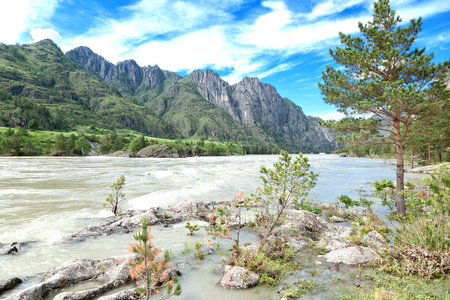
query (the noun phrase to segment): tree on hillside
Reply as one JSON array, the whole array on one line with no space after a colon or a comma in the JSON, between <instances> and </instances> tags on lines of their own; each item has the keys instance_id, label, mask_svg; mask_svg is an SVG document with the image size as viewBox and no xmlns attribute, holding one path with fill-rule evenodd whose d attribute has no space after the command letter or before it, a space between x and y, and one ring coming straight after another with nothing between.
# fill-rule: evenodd
<instances>
[{"instance_id":1,"label":"tree on hillside","mask_svg":"<svg viewBox=\"0 0 450 300\"><path fill-rule=\"evenodd\" d=\"M345 47L329 51L336 63L346 67L344 72L328 66L322 77L325 82L319 84L325 102L336 106L346 117L339 121L328 121L323 124L334 129L339 133L343 134L342 141L353 144L366 144L389 143L395 145L397 160L397 172L396 201L398 214L405 215L406 211L403 192L404 186L404 164L403 159L404 145L431 120L432 116L449 97L442 84L445 73L448 69L448 61L436 65L432 62L433 54L425 55L425 49L411 49L422 23L421 18L411 20L409 25L403 28L399 25L402 21L391 8L388 0L375 1L373 20L364 25L359 22L359 28L363 37L355 37L341 33L340 38ZM412 122L422 124L414 131L410 130ZM375 115L379 118L354 117L357 115ZM385 131L392 135L383 137L380 132Z\"/></svg>"}]
</instances>

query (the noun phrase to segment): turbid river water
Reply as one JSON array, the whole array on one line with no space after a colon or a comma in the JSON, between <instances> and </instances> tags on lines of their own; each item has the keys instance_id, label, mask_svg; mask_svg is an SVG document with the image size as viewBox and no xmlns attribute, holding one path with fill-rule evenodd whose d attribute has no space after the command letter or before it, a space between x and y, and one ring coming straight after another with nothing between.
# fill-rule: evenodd
<instances>
[{"instance_id":1,"label":"turbid river water","mask_svg":"<svg viewBox=\"0 0 450 300\"><path fill-rule=\"evenodd\" d=\"M81 258L102 259L110 256L127 254L127 244L133 240L132 235L116 235L87 240L81 243L62 243L66 239L86 226L104 221L112 215L103 208L110 186L121 174L126 177L126 200L122 209L158 207L184 200L219 201L232 199L241 190L246 196L254 192L261 183L259 171L260 165L270 166L278 160L278 156L249 156L202 157L179 159L138 159L102 157L65 158L37 157L15 158L0 158L0 243L23 242L34 241L23 252L16 255L0 256L0 280L13 277L30 278L21 288L37 282L49 269L66 261ZM395 180L395 167L382 160L353 158L341 158L336 155L307 155L313 171L320 173L317 185L311 193L316 202L335 202L336 197L344 193L356 198L361 185L366 192L373 190L372 182L384 178ZM218 287L220 258L215 257L216 263L203 262L194 264L184 270L180 280L183 287L183 294L178 299L271 299L275 291L260 287L244 291L226 291ZM156 226L152 229L157 247L170 250L179 260L186 256L181 254L187 245L191 247L198 241L203 241L203 230L192 237L186 235L187 231L181 224L172 228ZM376 204L374 210L385 215L383 208Z\"/></svg>"}]
</instances>

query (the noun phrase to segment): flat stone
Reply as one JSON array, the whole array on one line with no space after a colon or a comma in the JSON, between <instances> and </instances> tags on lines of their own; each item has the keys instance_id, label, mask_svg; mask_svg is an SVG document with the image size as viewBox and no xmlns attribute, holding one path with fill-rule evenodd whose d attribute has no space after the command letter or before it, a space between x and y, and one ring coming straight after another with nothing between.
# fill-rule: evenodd
<instances>
[{"instance_id":1,"label":"flat stone","mask_svg":"<svg viewBox=\"0 0 450 300\"><path fill-rule=\"evenodd\" d=\"M376 252L369 248L360 246L353 246L344 248L334 250L322 256L330 263L342 263L349 266L365 264L380 256Z\"/></svg>"}]
</instances>

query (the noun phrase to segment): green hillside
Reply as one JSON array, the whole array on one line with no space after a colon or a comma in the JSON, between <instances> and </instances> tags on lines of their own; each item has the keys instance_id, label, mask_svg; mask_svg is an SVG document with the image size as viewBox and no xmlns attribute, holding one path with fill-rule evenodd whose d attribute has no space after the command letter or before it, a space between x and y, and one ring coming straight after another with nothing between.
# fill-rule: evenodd
<instances>
[{"instance_id":1,"label":"green hillside","mask_svg":"<svg viewBox=\"0 0 450 300\"><path fill-rule=\"evenodd\" d=\"M70 129L75 127L92 125L102 128L128 128L154 136L177 137L178 135L169 124L157 116L149 109L128 98L123 97L116 87L111 86L77 66L50 40L45 40L34 44L24 45L0 45L0 126L26 126L34 118L43 129Z\"/></svg>"}]
</instances>

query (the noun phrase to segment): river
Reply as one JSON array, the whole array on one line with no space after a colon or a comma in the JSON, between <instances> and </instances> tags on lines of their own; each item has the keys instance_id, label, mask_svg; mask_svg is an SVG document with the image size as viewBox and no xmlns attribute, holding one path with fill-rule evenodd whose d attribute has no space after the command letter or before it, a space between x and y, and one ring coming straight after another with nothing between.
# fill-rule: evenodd
<instances>
[{"instance_id":1,"label":"river","mask_svg":"<svg viewBox=\"0 0 450 300\"><path fill-rule=\"evenodd\" d=\"M66 239L86 226L104 221L112 215L102 207L109 192L109 187L120 175L124 175L126 180L124 209L143 209L165 205L183 200L219 201L232 199L241 190L246 195L253 193L261 183L259 171L260 165L270 166L279 159L277 155L249 155L221 157L201 157L178 159L152 159L100 157L16 157L0 158L0 243L23 242L33 241L23 252L16 255L0 256L0 280L13 277L29 278L22 288L37 282L49 269L66 261L78 258L102 259L114 255L127 254L127 244L133 240L132 235L116 235L91 239L81 243L62 243ZM335 155L312 154L308 156L313 171L320 173L317 185L311 192L312 200L322 202L335 202L336 197L344 193L356 199L361 186L366 193L373 190L373 182L383 178L395 180L395 166L378 159L342 158ZM198 264L186 271L181 278L184 293L178 299L232 299L229 291L224 291L216 285L221 275L206 262ZM169 249L177 256L188 246L203 240L203 232L196 233L195 237L186 237L187 230L181 226L170 228L156 226L153 230L155 244L160 248ZM242 292L232 292L237 298L255 299L270 298L270 292L265 289L257 288ZM373 210L382 214L387 213L377 202ZM407 173L407 178L418 176Z\"/></svg>"}]
</instances>

